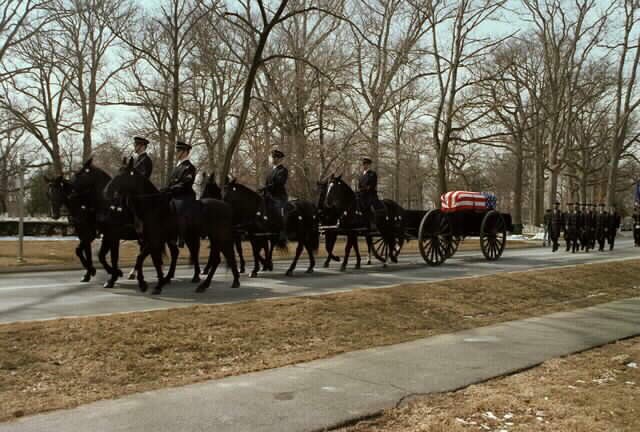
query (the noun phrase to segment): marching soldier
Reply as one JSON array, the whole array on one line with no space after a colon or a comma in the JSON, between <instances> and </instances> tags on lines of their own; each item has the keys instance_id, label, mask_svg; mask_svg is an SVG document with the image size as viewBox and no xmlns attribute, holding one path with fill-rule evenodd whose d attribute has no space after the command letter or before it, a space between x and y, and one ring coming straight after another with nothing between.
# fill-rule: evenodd
<instances>
[{"instance_id":1,"label":"marching soldier","mask_svg":"<svg viewBox=\"0 0 640 432\"><path fill-rule=\"evenodd\" d=\"M582 220L581 226L580 245L580 249L583 250L589 251L591 242L590 238L591 226L592 224L591 215L589 212L589 204L585 203L582 203L582 210L581 214Z\"/></svg>"},{"instance_id":2,"label":"marching soldier","mask_svg":"<svg viewBox=\"0 0 640 432\"><path fill-rule=\"evenodd\" d=\"M288 200L288 196L286 188L286 184L288 179L288 169L282 164L285 154L281 151L275 148L271 153L272 170L267 174L264 190L269 194L273 201L273 205L282 219L280 236L280 240L283 241L287 239L286 230L286 209Z\"/></svg>"},{"instance_id":3,"label":"marching soldier","mask_svg":"<svg viewBox=\"0 0 640 432\"><path fill-rule=\"evenodd\" d=\"M575 203L573 211L568 213L565 222L565 238L567 242L567 251L571 250L572 254L578 251L578 238L581 231L582 215L580 208L580 203ZM569 206L573 205L571 202Z\"/></svg>"},{"instance_id":4,"label":"marching soldier","mask_svg":"<svg viewBox=\"0 0 640 432\"><path fill-rule=\"evenodd\" d=\"M618 228L619 228L621 221L621 216L617 213L615 205L612 205L608 217L608 236L609 250L613 250Z\"/></svg>"},{"instance_id":5,"label":"marching soldier","mask_svg":"<svg viewBox=\"0 0 640 432\"><path fill-rule=\"evenodd\" d=\"M595 239L597 240L599 248L597 249L600 251L604 251L604 247L607 234L608 230L608 216L605 210L605 206L602 202L599 206L599 210L595 217Z\"/></svg>"},{"instance_id":6,"label":"marching soldier","mask_svg":"<svg viewBox=\"0 0 640 432\"><path fill-rule=\"evenodd\" d=\"M560 234L563 228L564 224L564 215L560 208L560 203L555 201L553 210L551 212L549 230L549 236L551 241L552 247L552 251L555 252L559 249L559 242Z\"/></svg>"},{"instance_id":7,"label":"marching soldier","mask_svg":"<svg viewBox=\"0 0 640 432\"><path fill-rule=\"evenodd\" d=\"M177 163L170 176L167 186L164 190L170 193L173 200L178 218L178 225L180 236L179 243L179 247L184 247L184 235L189 218L193 215L193 208L196 201L196 195L193 186L196 176L196 169L189 159L189 156L192 146L181 141L176 142L176 157Z\"/></svg>"},{"instance_id":8,"label":"marching soldier","mask_svg":"<svg viewBox=\"0 0 640 432\"><path fill-rule=\"evenodd\" d=\"M633 231L634 243L635 247L640 247L640 203L636 202L634 205L633 222Z\"/></svg>"},{"instance_id":9,"label":"marching soldier","mask_svg":"<svg viewBox=\"0 0 640 432\"><path fill-rule=\"evenodd\" d=\"M590 210L591 214L591 225L590 238L591 242L590 245L590 249L595 249L597 239L596 234L596 219L597 213L598 213L596 204L591 203L591 208Z\"/></svg>"},{"instance_id":10,"label":"marching soldier","mask_svg":"<svg viewBox=\"0 0 640 432\"><path fill-rule=\"evenodd\" d=\"M149 142L146 138L142 137L134 137L134 151L137 155L134 163L134 170L149 179L152 173L153 164L151 159L146 152L147 147Z\"/></svg>"},{"instance_id":11,"label":"marching soldier","mask_svg":"<svg viewBox=\"0 0 640 432\"><path fill-rule=\"evenodd\" d=\"M551 223L552 211L551 209L546 209L545 212L543 220L543 227L544 231L543 236L543 247L545 247L551 245L552 243L550 240Z\"/></svg>"}]
</instances>

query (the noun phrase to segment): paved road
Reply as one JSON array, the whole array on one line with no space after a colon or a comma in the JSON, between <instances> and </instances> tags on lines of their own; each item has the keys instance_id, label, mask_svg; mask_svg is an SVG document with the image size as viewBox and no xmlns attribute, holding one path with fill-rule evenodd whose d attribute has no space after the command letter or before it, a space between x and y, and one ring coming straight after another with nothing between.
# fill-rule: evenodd
<instances>
[{"instance_id":1,"label":"paved road","mask_svg":"<svg viewBox=\"0 0 640 432\"><path fill-rule=\"evenodd\" d=\"M78 282L82 272L76 271L38 272L10 274L0 274L0 322L6 322L76 316L182 307L200 303L209 304L288 296L311 295L350 290L365 287L374 288L419 281L429 281L513 271L640 257L640 249L634 249L631 240L622 237L613 252L571 254L560 252L554 254L545 248L507 250L498 262L487 262L479 251L459 253L440 267L427 267L419 256L402 256L399 264L384 268L378 264L342 273L336 270L335 263L333 270L318 269L314 275L303 274L306 262L299 262L300 273L293 277L285 277L286 263L278 263L275 271L253 280L243 275L241 289L230 289L230 272L222 267L214 279L210 289L205 294L196 294L194 285L190 284L190 269L180 268L177 274L178 279L165 289L161 296L155 297L137 292L135 281L122 281L114 290L103 289L104 273L88 285ZM147 277L153 282L154 272L147 271Z\"/></svg>"},{"instance_id":2,"label":"paved road","mask_svg":"<svg viewBox=\"0 0 640 432\"><path fill-rule=\"evenodd\" d=\"M533 366L548 359L580 351L640 333L640 297L601 305L583 310L512 322L414 341L397 345L349 353L328 359L192 385L132 395L121 399L97 402L74 409L35 416L0 425L0 432L23 432L62 431L66 432L105 431L136 432L140 431L293 432L318 431L392 407L404 397L415 394L450 391L478 382Z\"/></svg>"}]
</instances>

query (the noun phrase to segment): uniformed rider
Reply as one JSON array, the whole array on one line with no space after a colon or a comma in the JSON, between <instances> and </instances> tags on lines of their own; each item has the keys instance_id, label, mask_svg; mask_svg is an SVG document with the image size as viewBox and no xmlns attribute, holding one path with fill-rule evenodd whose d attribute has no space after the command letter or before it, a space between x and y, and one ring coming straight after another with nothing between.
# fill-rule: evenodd
<instances>
[{"instance_id":1,"label":"uniformed rider","mask_svg":"<svg viewBox=\"0 0 640 432\"><path fill-rule=\"evenodd\" d=\"M358 198L361 209L369 221L372 221L371 216L377 213L384 213L384 207L378 197L377 189L378 177L376 172L372 168L372 160L368 157L362 157L362 172L358 180Z\"/></svg>"},{"instance_id":2,"label":"uniformed rider","mask_svg":"<svg viewBox=\"0 0 640 432\"><path fill-rule=\"evenodd\" d=\"M282 164L285 157L285 153L275 148L271 153L271 160L272 168L266 178L264 190L268 194L272 201L274 207L282 219L280 235L280 240L286 240L286 227L288 194L286 188L288 177L288 169Z\"/></svg>"},{"instance_id":3,"label":"uniformed rider","mask_svg":"<svg viewBox=\"0 0 640 432\"><path fill-rule=\"evenodd\" d=\"M134 151L136 155L136 158L134 162L134 169L141 175L149 179L152 173L153 165L152 161L146 151L148 146L149 142L145 137L134 137Z\"/></svg>"},{"instance_id":4,"label":"uniformed rider","mask_svg":"<svg viewBox=\"0 0 640 432\"><path fill-rule=\"evenodd\" d=\"M171 174L165 191L169 192L173 200L178 218L178 226L180 235L179 244L180 248L184 246L184 234L190 217L194 215L193 210L196 200L196 195L193 186L196 176L196 169L189 159L192 146L179 140L176 144L176 165Z\"/></svg>"}]
</instances>

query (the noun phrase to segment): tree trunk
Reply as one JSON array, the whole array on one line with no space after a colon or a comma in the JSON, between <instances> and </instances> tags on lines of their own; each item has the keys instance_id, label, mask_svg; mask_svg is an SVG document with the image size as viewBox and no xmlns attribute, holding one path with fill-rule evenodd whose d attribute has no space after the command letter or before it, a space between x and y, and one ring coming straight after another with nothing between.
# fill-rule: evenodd
<instances>
[{"instance_id":1,"label":"tree trunk","mask_svg":"<svg viewBox=\"0 0 640 432\"><path fill-rule=\"evenodd\" d=\"M372 111L371 138L369 152L369 157L372 159L373 165L378 171L380 170L379 161L379 134L381 114L379 112L375 107Z\"/></svg>"},{"instance_id":2,"label":"tree trunk","mask_svg":"<svg viewBox=\"0 0 640 432\"><path fill-rule=\"evenodd\" d=\"M517 139L515 150L515 173L514 186L513 215L513 224L522 224L523 187L523 176L524 164L522 148L522 139Z\"/></svg>"},{"instance_id":3,"label":"tree trunk","mask_svg":"<svg viewBox=\"0 0 640 432\"><path fill-rule=\"evenodd\" d=\"M612 145L609 157L609 162L607 179L606 202L607 206L611 206L615 205L616 197L616 192L618 172L619 161L620 157L620 153L619 148L621 148L620 139Z\"/></svg>"}]
</instances>

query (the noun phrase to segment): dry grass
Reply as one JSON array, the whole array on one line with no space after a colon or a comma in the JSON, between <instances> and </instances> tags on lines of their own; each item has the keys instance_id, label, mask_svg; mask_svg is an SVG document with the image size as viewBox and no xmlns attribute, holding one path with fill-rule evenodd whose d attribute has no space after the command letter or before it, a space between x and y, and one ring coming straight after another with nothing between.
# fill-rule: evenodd
<instances>
[{"instance_id":1,"label":"dry grass","mask_svg":"<svg viewBox=\"0 0 640 432\"><path fill-rule=\"evenodd\" d=\"M247 302L236 304L193 307L163 311L0 325L0 420L60 408L65 408L100 399L287 365L370 347L397 343L423 337L558 311L572 309L638 295L637 275L640 270L640 260L586 265L561 269L496 275L476 278L417 284L320 296Z\"/></svg>"},{"instance_id":2,"label":"dry grass","mask_svg":"<svg viewBox=\"0 0 640 432\"><path fill-rule=\"evenodd\" d=\"M18 245L16 241L0 241L0 268L12 268L37 265L56 265L74 268L79 268L80 264L75 254L76 241L50 241L24 241L24 254L26 262L17 264L16 257ZM120 259L123 266L132 266L138 251L137 243L130 241L122 242ZM511 241L507 243L507 247L512 249L532 247L540 247L540 242ZM459 251L479 250L479 241L471 239L461 243ZM274 256L278 258L292 258L296 247L290 247L288 251L274 251ZM402 253L418 253L418 241L410 241L403 249ZM250 244L243 242L243 254L248 263L252 259ZM344 240L340 239L337 243L335 249L335 254L342 255L344 250ZM200 255L202 260L206 259L208 255L207 243L203 241ZM97 248L100 242L95 242L93 259L95 265L99 266L97 258ZM326 252L322 243L317 257L326 257ZM181 263L187 263L187 253L183 251L179 259ZM360 241L360 252L366 254L366 242Z\"/></svg>"},{"instance_id":3,"label":"dry grass","mask_svg":"<svg viewBox=\"0 0 640 432\"><path fill-rule=\"evenodd\" d=\"M342 432L467 432L476 431L543 432L586 432L597 431L620 432L624 431L633 432L640 430L640 369L627 366L633 362L640 365L640 338L635 338L565 358L552 360L526 372L472 386L460 391L423 397L414 400L404 407L387 411L379 418L360 423Z\"/></svg>"}]
</instances>

